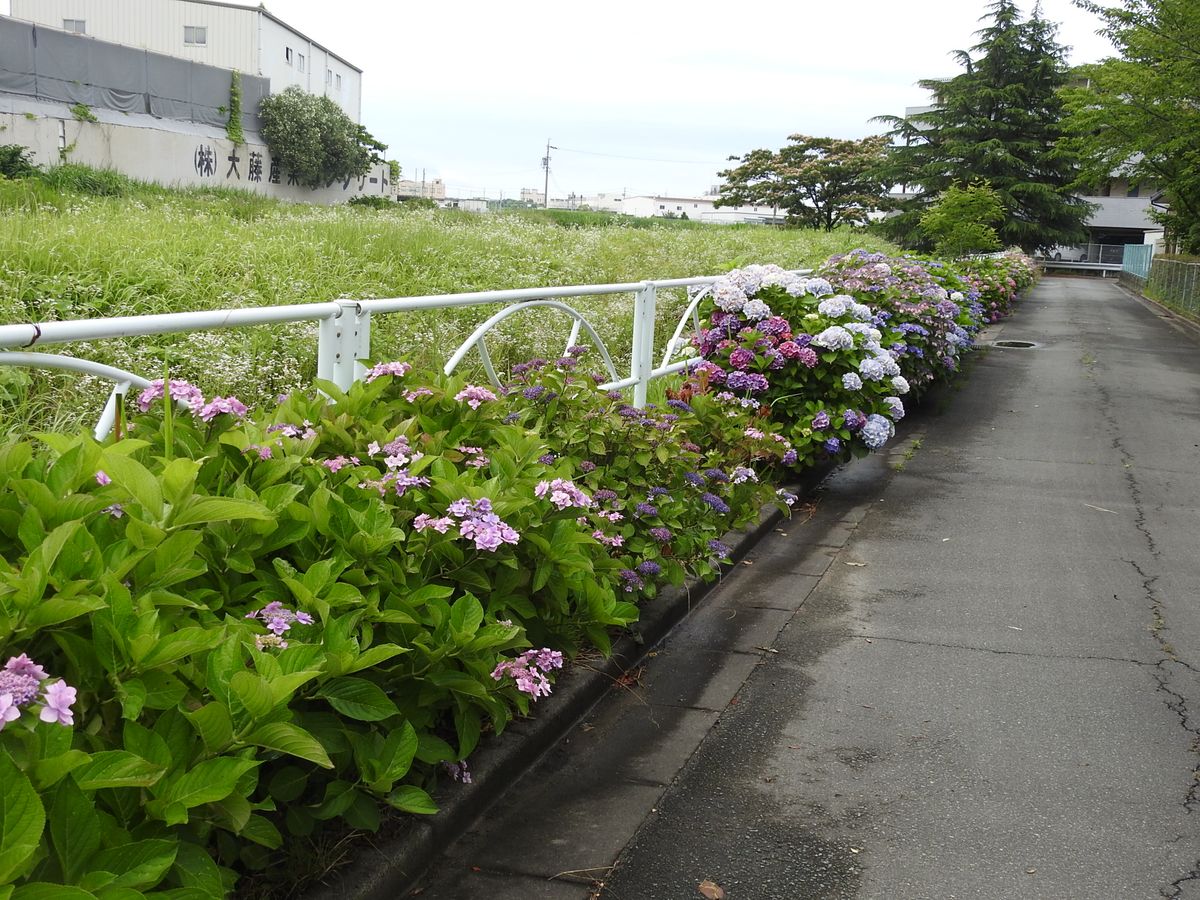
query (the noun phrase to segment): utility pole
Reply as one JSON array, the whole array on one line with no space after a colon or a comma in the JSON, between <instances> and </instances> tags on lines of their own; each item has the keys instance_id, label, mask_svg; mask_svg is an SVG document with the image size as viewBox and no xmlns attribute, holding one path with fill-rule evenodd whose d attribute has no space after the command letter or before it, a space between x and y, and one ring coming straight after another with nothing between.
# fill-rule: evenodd
<instances>
[{"instance_id":1,"label":"utility pole","mask_svg":"<svg viewBox=\"0 0 1200 900\"><path fill-rule=\"evenodd\" d=\"M550 144L550 139L547 138L546 153L542 160L542 166L545 172L544 183L543 208L548 208L548 181L550 169L550 151L558 148Z\"/></svg>"}]
</instances>

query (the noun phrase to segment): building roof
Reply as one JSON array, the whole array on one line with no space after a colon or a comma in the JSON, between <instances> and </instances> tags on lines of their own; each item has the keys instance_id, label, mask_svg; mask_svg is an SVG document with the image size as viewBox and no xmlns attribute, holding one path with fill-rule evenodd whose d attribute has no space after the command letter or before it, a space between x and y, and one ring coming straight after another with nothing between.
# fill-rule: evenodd
<instances>
[{"instance_id":1,"label":"building roof","mask_svg":"<svg viewBox=\"0 0 1200 900\"><path fill-rule=\"evenodd\" d=\"M1099 228L1139 229L1146 231L1161 231L1164 226L1153 221L1148 215L1152 208L1150 198L1088 196L1083 199L1098 206L1086 222L1088 227Z\"/></svg>"},{"instance_id":2,"label":"building roof","mask_svg":"<svg viewBox=\"0 0 1200 900\"><path fill-rule=\"evenodd\" d=\"M263 5L251 6L226 0L180 0L182 2L194 3L238 9L261 14L294 33L298 36L324 51L358 73L362 74L363 70L319 42L312 39L272 13Z\"/></svg>"}]
</instances>

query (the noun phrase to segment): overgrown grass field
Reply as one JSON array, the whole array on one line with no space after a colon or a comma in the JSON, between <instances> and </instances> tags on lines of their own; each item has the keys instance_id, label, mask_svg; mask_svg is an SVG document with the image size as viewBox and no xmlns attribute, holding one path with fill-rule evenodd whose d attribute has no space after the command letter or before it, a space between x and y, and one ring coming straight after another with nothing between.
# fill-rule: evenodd
<instances>
[{"instance_id":1,"label":"overgrown grass field","mask_svg":"<svg viewBox=\"0 0 1200 900\"><path fill-rule=\"evenodd\" d=\"M239 191L170 191L78 166L64 166L34 178L0 182L0 322L7 323L299 303L542 286L618 282L714 274L751 262L803 269L857 246L887 250L889 245L864 233L777 230L753 226L612 224L609 218L583 215L476 214L423 210L313 207L280 203ZM46 348L110 363L150 377L160 376L164 365L212 393L235 393L248 400L270 397L310 380L315 370L316 325L302 325L221 331ZM109 388L90 379L0 367L0 433L50 426L68 427L93 418ZM375 317L372 348L377 359L404 358L424 365L444 360L492 309L475 308ZM507 364L532 355L559 353L568 333L568 322L547 313L512 319L488 343L496 360ZM627 356L631 329L628 296L580 300L579 304L618 356ZM685 301L682 290L660 298L659 343L667 338Z\"/></svg>"}]
</instances>

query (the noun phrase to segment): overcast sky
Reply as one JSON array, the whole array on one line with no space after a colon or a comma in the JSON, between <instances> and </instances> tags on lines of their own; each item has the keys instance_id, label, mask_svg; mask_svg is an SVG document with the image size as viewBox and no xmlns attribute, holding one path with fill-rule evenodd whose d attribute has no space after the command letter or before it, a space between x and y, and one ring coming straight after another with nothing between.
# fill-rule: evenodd
<instances>
[{"instance_id":1,"label":"overcast sky","mask_svg":"<svg viewBox=\"0 0 1200 900\"><path fill-rule=\"evenodd\" d=\"M443 177L452 196L515 196L521 188L542 186L540 162L548 138L558 149L551 151L551 195L604 192L695 194L712 187L728 156L760 147L779 148L793 132L853 139L882 130L869 119L925 102L917 79L957 74L950 52L973 45L985 0L771 0L665 2L648 0L482 2L462 0L417 5L381 0L265 0L269 11L364 70L363 123L402 165L406 177ZM1095 34L1099 21L1067 0L1042 0L1043 16L1061 24L1059 41L1072 47L1071 63L1094 61L1110 53L1110 45ZM1019 0L1027 13L1034 0Z\"/></svg>"}]
</instances>

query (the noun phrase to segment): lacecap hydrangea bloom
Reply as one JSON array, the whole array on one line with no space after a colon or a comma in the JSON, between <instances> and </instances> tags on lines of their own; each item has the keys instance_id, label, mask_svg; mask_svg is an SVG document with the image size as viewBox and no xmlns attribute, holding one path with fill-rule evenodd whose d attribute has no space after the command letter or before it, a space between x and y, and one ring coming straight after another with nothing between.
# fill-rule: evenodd
<instances>
[{"instance_id":1,"label":"lacecap hydrangea bloom","mask_svg":"<svg viewBox=\"0 0 1200 900\"><path fill-rule=\"evenodd\" d=\"M50 677L43 667L34 662L24 653L9 659L0 673L0 730L20 718L24 710L41 701L42 707L39 713L39 719L44 722L70 726L74 724L72 706L76 700L77 690L61 679L50 681Z\"/></svg>"}]
</instances>

